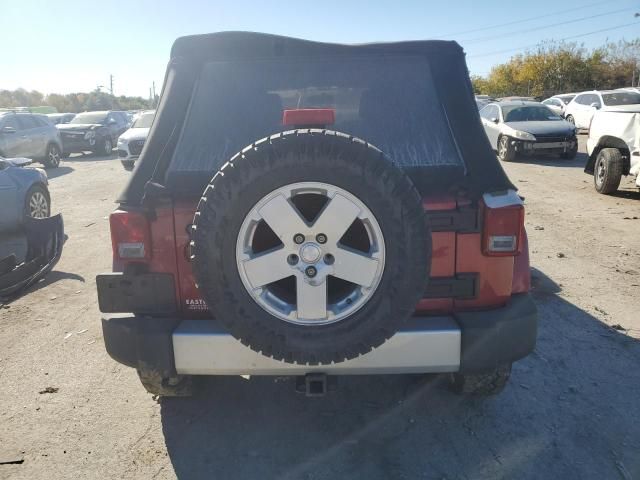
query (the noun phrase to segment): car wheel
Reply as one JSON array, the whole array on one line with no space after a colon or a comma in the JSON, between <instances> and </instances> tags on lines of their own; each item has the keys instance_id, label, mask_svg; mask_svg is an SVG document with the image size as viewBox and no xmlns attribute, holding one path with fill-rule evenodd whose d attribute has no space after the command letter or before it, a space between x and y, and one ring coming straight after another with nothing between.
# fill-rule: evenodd
<instances>
[{"instance_id":1,"label":"car wheel","mask_svg":"<svg viewBox=\"0 0 640 480\"><path fill-rule=\"evenodd\" d=\"M577 141L574 147L573 147L569 150L560 154L560 157L564 159L573 159L576 157L578 148L577 143Z\"/></svg>"},{"instance_id":2,"label":"car wheel","mask_svg":"<svg viewBox=\"0 0 640 480\"><path fill-rule=\"evenodd\" d=\"M382 344L398 330L412 314L428 283L431 260L431 238L419 194L407 175L372 145L344 134L330 131L294 130L257 141L232 158L213 178L203 194L194 218L191 264L200 291L207 304L232 335L257 352L289 363L308 364L326 364L354 358Z\"/></svg>"},{"instance_id":3,"label":"car wheel","mask_svg":"<svg viewBox=\"0 0 640 480\"><path fill-rule=\"evenodd\" d=\"M194 391L194 380L192 376L178 375L174 377L164 378L155 370L139 369L137 371L140 381L149 394L165 397L189 397L193 395Z\"/></svg>"},{"instance_id":4,"label":"car wheel","mask_svg":"<svg viewBox=\"0 0 640 480\"><path fill-rule=\"evenodd\" d=\"M42 163L44 164L45 168L57 168L60 164L61 159L62 155L60 148L55 144L51 142L47 148L46 156Z\"/></svg>"},{"instance_id":5,"label":"car wheel","mask_svg":"<svg viewBox=\"0 0 640 480\"><path fill-rule=\"evenodd\" d=\"M99 147L98 154L106 156L111 155L113 149L113 145L112 141L110 137L105 137L101 142Z\"/></svg>"},{"instance_id":6,"label":"car wheel","mask_svg":"<svg viewBox=\"0 0 640 480\"><path fill-rule=\"evenodd\" d=\"M28 191L25 197L25 217L40 219L50 217L50 197L48 192L42 185L33 185Z\"/></svg>"},{"instance_id":7,"label":"car wheel","mask_svg":"<svg viewBox=\"0 0 640 480\"><path fill-rule=\"evenodd\" d=\"M573 116L571 115L567 115L566 117L566 121L567 121L575 126L575 120Z\"/></svg>"},{"instance_id":8,"label":"car wheel","mask_svg":"<svg viewBox=\"0 0 640 480\"><path fill-rule=\"evenodd\" d=\"M610 194L616 191L621 181L623 165L622 157L620 151L615 148L604 148L599 152L595 162L594 177L595 188L599 193L606 194Z\"/></svg>"},{"instance_id":9,"label":"car wheel","mask_svg":"<svg viewBox=\"0 0 640 480\"><path fill-rule=\"evenodd\" d=\"M502 161L509 162L514 160L516 156L515 148L511 143L509 137L505 136L501 136L498 141L498 158Z\"/></svg>"},{"instance_id":10,"label":"car wheel","mask_svg":"<svg viewBox=\"0 0 640 480\"><path fill-rule=\"evenodd\" d=\"M504 389L510 378L512 364L509 363L488 372L473 374L467 374L455 373L450 375L450 388L454 393L462 395L472 395L485 396L498 394Z\"/></svg>"}]
</instances>

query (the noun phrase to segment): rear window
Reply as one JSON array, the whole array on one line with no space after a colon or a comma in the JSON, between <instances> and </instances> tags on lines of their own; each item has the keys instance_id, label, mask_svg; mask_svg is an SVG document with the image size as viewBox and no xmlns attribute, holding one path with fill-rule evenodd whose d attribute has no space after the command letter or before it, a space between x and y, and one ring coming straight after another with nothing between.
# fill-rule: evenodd
<instances>
[{"instance_id":1,"label":"rear window","mask_svg":"<svg viewBox=\"0 0 640 480\"><path fill-rule=\"evenodd\" d=\"M233 155L252 142L291 127L282 125L283 110L301 108L335 108L336 122L330 128L360 137L380 148L397 164L404 167L437 166L462 166L444 111L436 93L428 62L422 57L371 57L362 58L287 59L264 62L212 62L204 65L192 97L186 120L167 173L167 186L176 185L184 174L206 173L207 178Z\"/></svg>"},{"instance_id":2,"label":"rear window","mask_svg":"<svg viewBox=\"0 0 640 480\"><path fill-rule=\"evenodd\" d=\"M603 101L605 105L610 106L631 105L636 104L640 104L640 93L633 92L629 91L618 91L620 92L604 93L602 95Z\"/></svg>"}]
</instances>

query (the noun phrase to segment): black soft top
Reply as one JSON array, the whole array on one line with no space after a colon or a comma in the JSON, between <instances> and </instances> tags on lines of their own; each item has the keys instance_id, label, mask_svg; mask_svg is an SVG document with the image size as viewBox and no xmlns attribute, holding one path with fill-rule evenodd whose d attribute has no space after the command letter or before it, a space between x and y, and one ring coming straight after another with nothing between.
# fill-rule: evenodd
<instances>
[{"instance_id":1,"label":"black soft top","mask_svg":"<svg viewBox=\"0 0 640 480\"><path fill-rule=\"evenodd\" d=\"M436 183L453 182L473 195L515 188L506 176L487 139L480 121L462 49L456 42L435 40L349 45L316 42L274 35L248 32L222 32L178 38L173 45L156 117L137 167L128 184L118 199L119 203L132 206L141 205L144 196L162 195L165 176L182 128L196 82L204 64L213 61L264 60L291 57L370 55L417 55L426 57L430 65L436 90L446 115L456 146L464 163L464 169L442 168L440 174L435 170L432 177L439 178Z\"/></svg>"}]
</instances>

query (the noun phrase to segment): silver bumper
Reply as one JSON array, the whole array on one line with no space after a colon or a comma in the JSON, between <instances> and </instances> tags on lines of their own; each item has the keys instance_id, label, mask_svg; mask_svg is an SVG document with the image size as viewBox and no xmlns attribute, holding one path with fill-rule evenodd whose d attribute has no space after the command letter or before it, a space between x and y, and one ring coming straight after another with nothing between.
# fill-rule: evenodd
<instances>
[{"instance_id":1,"label":"silver bumper","mask_svg":"<svg viewBox=\"0 0 640 480\"><path fill-rule=\"evenodd\" d=\"M248 348L230 335L215 320L184 320L174 332L172 337L176 371L180 374L205 375L300 375L313 372L332 374L417 373L455 372L459 370L461 354L461 330L452 317L417 317L408 322L406 327L378 348L357 358L336 364L315 366L290 364L264 356Z\"/></svg>"}]
</instances>

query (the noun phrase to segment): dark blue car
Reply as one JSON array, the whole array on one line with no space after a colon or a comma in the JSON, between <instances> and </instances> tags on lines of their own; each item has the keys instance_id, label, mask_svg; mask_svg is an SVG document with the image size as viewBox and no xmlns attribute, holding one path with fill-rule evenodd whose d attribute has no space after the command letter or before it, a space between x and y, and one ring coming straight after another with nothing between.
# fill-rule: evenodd
<instances>
[{"instance_id":1,"label":"dark blue car","mask_svg":"<svg viewBox=\"0 0 640 480\"><path fill-rule=\"evenodd\" d=\"M50 195L47 187L48 182L46 173L40 168L25 168L32 160L21 158L7 159L0 156L0 206L0 232L7 232L19 230L22 226L26 217L37 218L45 218L50 216Z\"/></svg>"}]
</instances>

